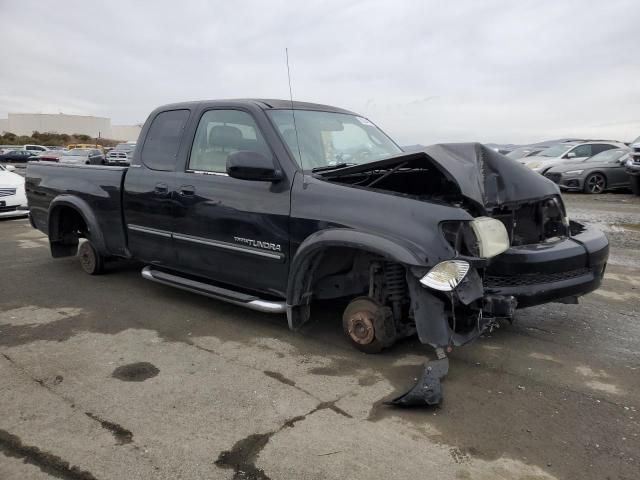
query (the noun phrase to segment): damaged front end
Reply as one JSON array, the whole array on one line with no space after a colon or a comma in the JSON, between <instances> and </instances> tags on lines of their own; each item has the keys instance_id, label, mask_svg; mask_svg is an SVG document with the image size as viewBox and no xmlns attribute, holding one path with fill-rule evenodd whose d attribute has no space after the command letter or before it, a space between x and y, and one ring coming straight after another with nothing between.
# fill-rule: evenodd
<instances>
[{"instance_id":1,"label":"damaged front end","mask_svg":"<svg viewBox=\"0 0 640 480\"><path fill-rule=\"evenodd\" d=\"M465 253L473 253L479 256L462 256L456 252L454 259L442 261L427 271L421 268L414 268L407 271L407 279L411 300L411 310L420 341L435 348L437 359L428 361L418 382L406 393L390 401L389 405L406 407L439 404L442 399L441 379L448 373L449 363L445 352L455 346L460 346L472 341L495 324L498 318L512 319L517 307L517 300L511 295L485 295L481 274L487 265L489 259L509 249L509 241L506 229L501 222L487 217L481 217L466 225L459 225L452 245L464 248ZM443 230L447 230L450 225L445 224Z\"/></svg>"},{"instance_id":2,"label":"damaged front end","mask_svg":"<svg viewBox=\"0 0 640 480\"><path fill-rule=\"evenodd\" d=\"M608 241L601 232L568 220L557 186L529 169L479 144L450 144L427 147L424 151L400 155L374 163L345 168L324 175L329 181L411 198L431 204L444 204L459 208L469 214L469 220L450 220L442 217L437 224L440 231L437 236L444 245L432 246L434 253L425 265L404 265L410 302L409 314L421 342L435 348L438 359L428 362L415 388L389 403L402 406L438 404L442 397L440 379L448 372L447 350L473 341L502 319L512 320L516 309L551 302L576 303L578 297L599 288L608 256Z\"/></svg>"}]
</instances>

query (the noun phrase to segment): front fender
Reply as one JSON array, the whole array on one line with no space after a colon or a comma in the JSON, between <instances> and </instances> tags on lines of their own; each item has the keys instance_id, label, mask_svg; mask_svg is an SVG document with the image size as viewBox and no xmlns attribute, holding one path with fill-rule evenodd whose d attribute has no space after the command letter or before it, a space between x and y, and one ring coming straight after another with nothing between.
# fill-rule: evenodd
<instances>
[{"instance_id":1,"label":"front fender","mask_svg":"<svg viewBox=\"0 0 640 480\"><path fill-rule=\"evenodd\" d=\"M428 266L430 260L423 248L410 242L400 239L347 228L333 228L316 232L305 239L298 249L291 263L289 279L287 290L287 305L298 305L303 303L303 296L309 285L310 276L320 258L319 254L322 250L332 247L345 247L357 249L373 253L405 265L420 267Z\"/></svg>"}]
</instances>

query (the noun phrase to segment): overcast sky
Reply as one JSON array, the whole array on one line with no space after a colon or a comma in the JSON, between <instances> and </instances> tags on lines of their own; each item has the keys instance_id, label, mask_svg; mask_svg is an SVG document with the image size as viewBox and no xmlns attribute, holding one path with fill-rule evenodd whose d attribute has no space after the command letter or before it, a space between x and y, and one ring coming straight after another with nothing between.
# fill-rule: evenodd
<instances>
[{"instance_id":1,"label":"overcast sky","mask_svg":"<svg viewBox=\"0 0 640 480\"><path fill-rule=\"evenodd\" d=\"M141 123L155 106L174 101L242 97L289 98L284 49L289 47L294 99L342 106L368 116L402 144L470 141L523 143L568 136L604 137L628 141L640 134L640 7L636 0L578 1L421 1L344 1L221 1L159 0L139 2L109 0L105 2L0 0L0 118L11 112L71 113L111 117L113 124Z\"/></svg>"}]
</instances>

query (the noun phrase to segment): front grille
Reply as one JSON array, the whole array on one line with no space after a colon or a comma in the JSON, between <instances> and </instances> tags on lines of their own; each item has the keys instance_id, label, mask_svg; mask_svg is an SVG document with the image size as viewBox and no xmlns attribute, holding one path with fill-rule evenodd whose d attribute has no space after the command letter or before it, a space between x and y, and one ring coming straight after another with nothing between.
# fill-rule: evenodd
<instances>
[{"instance_id":1,"label":"front grille","mask_svg":"<svg viewBox=\"0 0 640 480\"><path fill-rule=\"evenodd\" d=\"M561 178L561 173L549 172L545 174L545 178L546 177L551 180L555 183L557 184L560 182Z\"/></svg>"},{"instance_id":2,"label":"front grille","mask_svg":"<svg viewBox=\"0 0 640 480\"><path fill-rule=\"evenodd\" d=\"M16 189L14 188L0 188L0 197L2 197L11 196L16 194Z\"/></svg>"},{"instance_id":3,"label":"front grille","mask_svg":"<svg viewBox=\"0 0 640 480\"><path fill-rule=\"evenodd\" d=\"M563 272L551 273L541 273L525 274L509 276L501 276L489 275L485 276L484 282L485 286L490 288L513 287L552 283L575 278L588 274L591 271L587 268L578 269Z\"/></svg>"},{"instance_id":4,"label":"front grille","mask_svg":"<svg viewBox=\"0 0 640 480\"><path fill-rule=\"evenodd\" d=\"M16 206L6 206L4 207L0 207L0 213L2 213L16 211L18 207Z\"/></svg>"}]
</instances>

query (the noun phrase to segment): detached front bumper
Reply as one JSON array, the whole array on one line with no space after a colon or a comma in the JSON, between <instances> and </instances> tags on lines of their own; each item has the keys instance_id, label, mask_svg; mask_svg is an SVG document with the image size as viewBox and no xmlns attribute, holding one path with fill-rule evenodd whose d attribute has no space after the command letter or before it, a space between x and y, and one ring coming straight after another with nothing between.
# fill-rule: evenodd
<instances>
[{"instance_id":1,"label":"detached front bumper","mask_svg":"<svg viewBox=\"0 0 640 480\"><path fill-rule=\"evenodd\" d=\"M513 247L494 259L486 270L483 283L485 295L512 297L516 299L518 308L528 307L554 301L577 297L589 293L600 286L608 258L609 246L606 236L598 230L573 222L571 226L572 236L552 242L525 246Z\"/></svg>"},{"instance_id":2,"label":"detached front bumper","mask_svg":"<svg viewBox=\"0 0 640 480\"><path fill-rule=\"evenodd\" d=\"M516 309L552 302L575 303L578 297L591 292L600 286L608 258L609 244L605 235L597 229L587 227L571 221L571 236L539 244L512 247L489 261L478 259L470 259L471 267L469 273L454 291L447 294L422 286L416 273L407 275L416 329L421 342L433 346L462 345L473 340L483 333L495 318L511 318Z\"/></svg>"}]
</instances>

